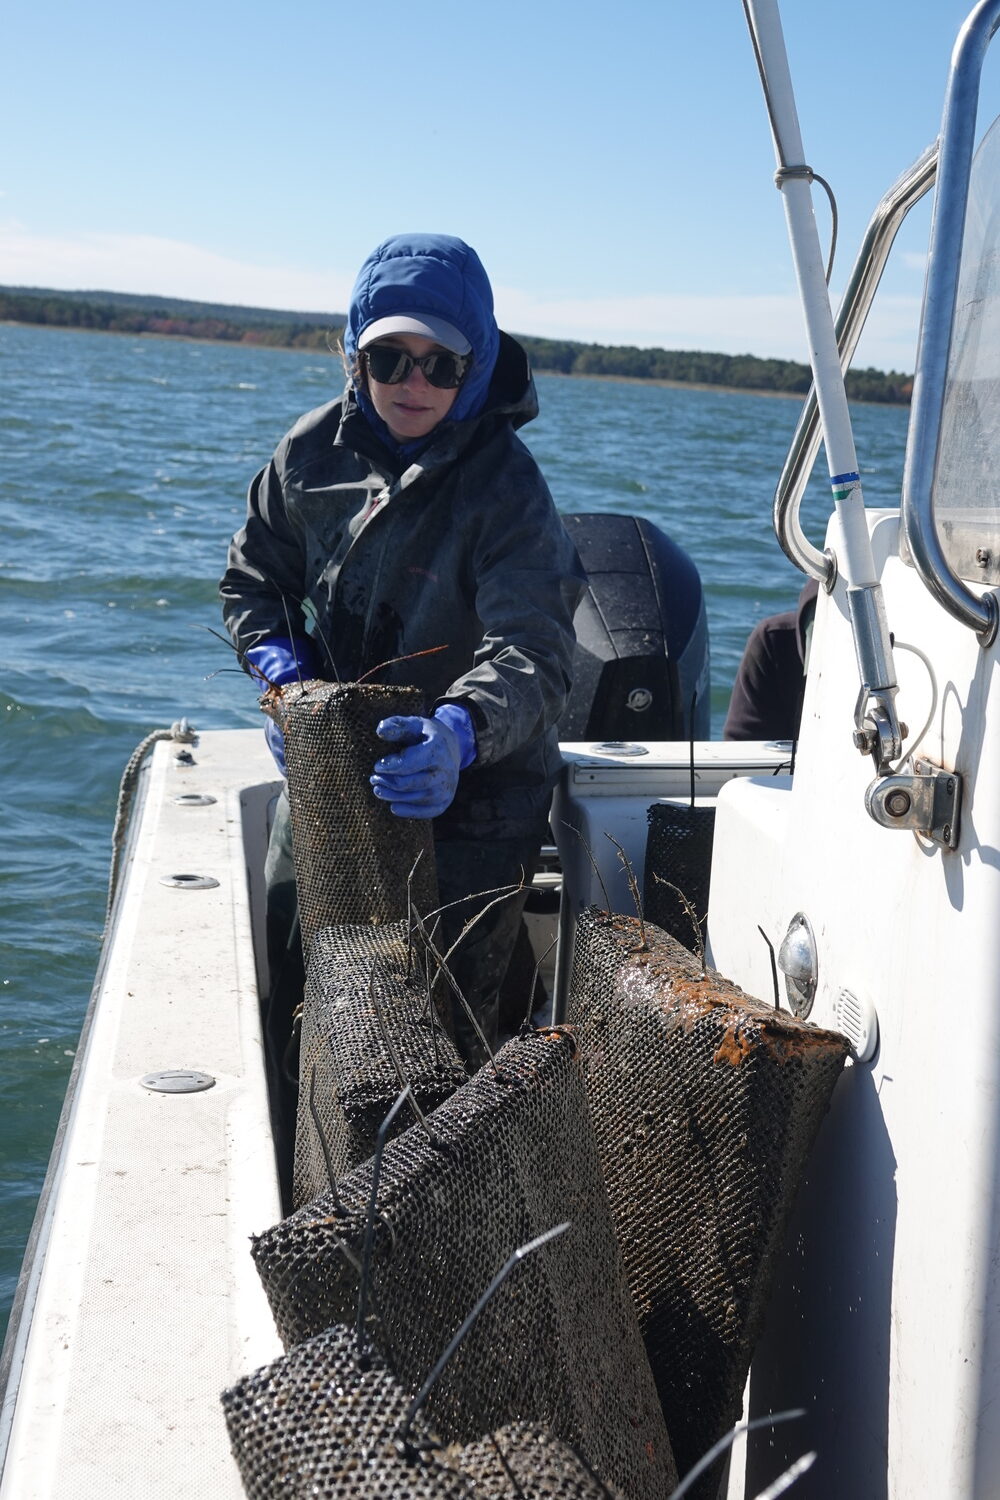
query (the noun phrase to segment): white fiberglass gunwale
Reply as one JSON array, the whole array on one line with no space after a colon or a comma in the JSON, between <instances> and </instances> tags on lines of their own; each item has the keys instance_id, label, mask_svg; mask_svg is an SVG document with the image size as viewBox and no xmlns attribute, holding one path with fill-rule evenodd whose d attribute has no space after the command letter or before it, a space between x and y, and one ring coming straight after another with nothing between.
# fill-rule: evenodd
<instances>
[{"instance_id":1,"label":"white fiberglass gunwale","mask_svg":"<svg viewBox=\"0 0 1000 1500\"><path fill-rule=\"evenodd\" d=\"M267 803L274 791L274 767L257 729L202 734L187 765L167 741L156 746L94 995L72 1098L67 1103L8 1347L10 1364L1 1495L22 1500L140 1495L240 1496L242 1492L218 1398L225 1385L280 1353L280 1344L249 1254L248 1238L281 1218L264 1074L249 874L262 875ZM215 1080L200 1092L156 1093L139 1081L151 1073L190 1069ZM207 877L213 884L163 882L177 875Z\"/></svg>"}]
</instances>

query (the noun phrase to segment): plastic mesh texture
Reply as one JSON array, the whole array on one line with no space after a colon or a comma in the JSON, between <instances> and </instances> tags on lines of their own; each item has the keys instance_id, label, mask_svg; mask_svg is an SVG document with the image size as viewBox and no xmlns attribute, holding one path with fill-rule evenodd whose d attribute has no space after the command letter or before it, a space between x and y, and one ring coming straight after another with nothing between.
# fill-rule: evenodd
<instances>
[{"instance_id":1,"label":"plastic mesh texture","mask_svg":"<svg viewBox=\"0 0 1000 1500\"><path fill-rule=\"evenodd\" d=\"M352 1332L336 1326L223 1392L222 1400L231 1444L249 1500L398 1500L470 1500L475 1493L471 1479L436 1457L433 1436L418 1415L409 1436L416 1451L408 1455L396 1441L412 1400L376 1354L369 1354L365 1369L357 1359Z\"/></svg>"},{"instance_id":2,"label":"plastic mesh texture","mask_svg":"<svg viewBox=\"0 0 1000 1500\"><path fill-rule=\"evenodd\" d=\"M429 1117L387 1144L382 1159L370 1279L373 1339L402 1382L416 1390L493 1277L516 1248L565 1220L572 1227L519 1264L478 1319L428 1398L427 1415L447 1441L468 1442L515 1420L546 1424L628 1497L661 1500L675 1480L671 1450L631 1300L625 1287L574 1040L564 1031L542 1031L513 1039L497 1055L497 1072L488 1064ZM354 1319L373 1165L367 1162L327 1193L253 1241L253 1254L286 1348L331 1325Z\"/></svg>"},{"instance_id":3,"label":"plastic mesh texture","mask_svg":"<svg viewBox=\"0 0 1000 1500\"><path fill-rule=\"evenodd\" d=\"M303 951L307 960L313 935L322 928L346 923L384 923L404 919L408 916L408 881L414 869L411 891L413 903L425 915L437 906L432 833L429 820L397 818L374 794L369 781L375 763L389 748L375 733L379 720L390 715L421 715L424 700L418 688L312 682L287 684L264 695L260 705L278 724L284 734L295 868Z\"/></svg>"},{"instance_id":4,"label":"plastic mesh texture","mask_svg":"<svg viewBox=\"0 0 1000 1500\"><path fill-rule=\"evenodd\" d=\"M465 1081L467 1074L435 1004L427 1002L424 963L417 940L408 956L406 923L400 922L378 927L352 925L320 930L314 935L307 972L300 1050L300 1082L292 1196L296 1207L311 1200L373 1154L381 1125L406 1081L411 1087L420 1109L428 1114ZM398 1134L413 1117L404 1110L392 1122Z\"/></svg>"},{"instance_id":5,"label":"plastic mesh texture","mask_svg":"<svg viewBox=\"0 0 1000 1500\"><path fill-rule=\"evenodd\" d=\"M589 911L579 918L569 1010L578 1030L588 1093L618 1239L679 1470L683 1475L738 1420L750 1359L763 1319L774 1264L811 1145L848 1052L847 1040L747 998L736 986L702 967L679 944L648 922L642 931L635 920ZM717 1466L690 1493L713 1498L720 1478Z\"/></svg>"},{"instance_id":6,"label":"plastic mesh texture","mask_svg":"<svg viewBox=\"0 0 1000 1500\"><path fill-rule=\"evenodd\" d=\"M503 1429L463 1448L451 1448L446 1455L474 1481L476 1500L539 1500L608 1500L619 1500L621 1492L608 1486L573 1449L558 1439L547 1428L528 1424L517 1424Z\"/></svg>"},{"instance_id":7,"label":"plastic mesh texture","mask_svg":"<svg viewBox=\"0 0 1000 1500\"><path fill-rule=\"evenodd\" d=\"M519 1425L489 1435L466 1448L456 1444L444 1450L419 1414L401 1442L411 1398L376 1353L358 1360L353 1332L336 1326L223 1392L222 1401L231 1442L248 1500L430 1500L617 1500L617 1492L604 1485L574 1451L543 1428Z\"/></svg>"},{"instance_id":8,"label":"plastic mesh texture","mask_svg":"<svg viewBox=\"0 0 1000 1500\"><path fill-rule=\"evenodd\" d=\"M697 951L700 945L699 930L677 891L683 893L703 933L708 910L715 817L715 808L657 803L648 808L649 829L646 846L643 889L643 915L691 951Z\"/></svg>"}]
</instances>

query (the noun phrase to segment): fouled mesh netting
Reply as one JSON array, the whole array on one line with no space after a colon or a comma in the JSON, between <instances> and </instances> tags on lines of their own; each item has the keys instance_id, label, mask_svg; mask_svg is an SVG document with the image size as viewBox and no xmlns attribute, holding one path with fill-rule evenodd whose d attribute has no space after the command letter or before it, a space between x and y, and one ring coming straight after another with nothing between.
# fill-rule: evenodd
<instances>
[{"instance_id":1,"label":"fouled mesh netting","mask_svg":"<svg viewBox=\"0 0 1000 1500\"><path fill-rule=\"evenodd\" d=\"M375 1352L359 1357L353 1332L337 1325L223 1392L222 1401L232 1446L248 1500L448 1500L617 1500L618 1493L605 1485L573 1451L544 1428L519 1424L490 1434L470 1446L452 1445L445 1450L419 1414L408 1424L411 1397Z\"/></svg>"},{"instance_id":2,"label":"fouled mesh netting","mask_svg":"<svg viewBox=\"0 0 1000 1500\"><path fill-rule=\"evenodd\" d=\"M477 1500L559 1500L619 1500L621 1492L607 1485L581 1457L544 1427L528 1424L514 1424L463 1448L449 1449L447 1456L474 1481Z\"/></svg>"},{"instance_id":3,"label":"fouled mesh netting","mask_svg":"<svg viewBox=\"0 0 1000 1500\"><path fill-rule=\"evenodd\" d=\"M265 694L260 703L284 734L297 889L303 951L307 958L314 933L324 927L349 923L385 923L407 918L410 899L424 915L438 906L431 830L428 820L398 818L373 793L370 780L374 764L389 748L375 733L379 720L390 715L421 715L423 696L417 688L314 682L286 684Z\"/></svg>"},{"instance_id":4,"label":"fouled mesh netting","mask_svg":"<svg viewBox=\"0 0 1000 1500\"><path fill-rule=\"evenodd\" d=\"M649 830L647 838L644 871L643 915L691 951L699 951L708 908L715 815L715 806L686 806L657 802L648 809Z\"/></svg>"},{"instance_id":5,"label":"fouled mesh netting","mask_svg":"<svg viewBox=\"0 0 1000 1500\"><path fill-rule=\"evenodd\" d=\"M572 1227L524 1261L501 1286L448 1365L428 1399L427 1416L448 1441L469 1442L514 1420L543 1423L578 1450L601 1476L633 1499L661 1500L675 1478L670 1446L632 1305L624 1282L573 1038L551 1029L515 1038L497 1054L497 1070L488 1064L429 1117L387 1144L383 1156L369 1282L374 1340L404 1385L417 1389L484 1289L516 1248L565 1220ZM373 1165L366 1162L325 1194L255 1240L253 1251L285 1348L355 1316Z\"/></svg>"},{"instance_id":6,"label":"fouled mesh netting","mask_svg":"<svg viewBox=\"0 0 1000 1500\"><path fill-rule=\"evenodd\" d=\"M293 1199L296 1207L313 1199L374 1152L379 1130L405 1082L409 1083L420 1109L429 1113L465 1081L467 1075L435 1002L428 999L422 946L416 934L408 945L405 921L379 927L351 925L319 930L313 938L307 972L300 1051L300 1082L295 1149ZM413 1117L402 1110L394 1122L397 1134Z\"/></svg>"},{"instance_id":7,"label":"fouled mesh netting","mask_svg":"<svg viewBox=\"0 0 1000 1500\"><path fill-rule=\"evenodd\" d=\"M412 1448L408 1450L397 1442L412 1399L374 1352L359 1361L352 1333L344 1327L334 1327L225 1391L222 1398L231 1444L249 1500L411 1500L471 1500L475 1493L471 1479L437 1457L434 1437L418 1414L409 1435Z\"/></svg>"},{"instance_id":8,"label":"fouled mesh netting","mask_svg":"<svg viewBox=\"0 0 1000 1500\"><path fill-rule=\"evenodd\" d=\"M705 975L690 953L652 924L590 911L579 918L569 1010L583 1054L588 1096L622 1255L679 1470L683 1475L738 1418L750 1358L763 1319L772 1270L807 1156L848 1052L847 1040L753 1001L712 970ZM715 1496L718 1466L691 1493Z\"/></svg>"}]
</instances>

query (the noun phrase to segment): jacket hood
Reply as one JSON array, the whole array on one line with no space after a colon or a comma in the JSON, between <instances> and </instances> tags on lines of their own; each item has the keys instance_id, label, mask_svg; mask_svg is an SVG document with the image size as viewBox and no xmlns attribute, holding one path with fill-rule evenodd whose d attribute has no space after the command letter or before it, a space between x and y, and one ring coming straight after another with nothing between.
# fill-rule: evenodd
<instances>
[{"instance_id":1,"label":"jacket hood","mask_svg":"<svg viewBox=\"0 0 1000 1500\"><path fill-rule=\"evenodd\" d=\"M499 333L494 315L492 289L477 252L458 238L443 235L409 234L395 236L381 243L363 264L352 292L343 345L350 369L356 367L358 340L366 327L382 318L403 315L440 317L457 327L471 345L471 366L445 421L457 422L480 413L485 403L499 348ZM358 402L371 424L385 440L387 432L363 389L356 389Z\"/></svg>"}]
</instances>

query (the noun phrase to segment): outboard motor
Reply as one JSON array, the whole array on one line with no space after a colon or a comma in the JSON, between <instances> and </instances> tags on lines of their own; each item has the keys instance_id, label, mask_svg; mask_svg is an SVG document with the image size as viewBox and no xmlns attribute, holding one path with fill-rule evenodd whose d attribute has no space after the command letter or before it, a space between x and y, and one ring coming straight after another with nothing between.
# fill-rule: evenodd
<instances>
[{"instance_id":1,"label":"outboard motor","mask_svg":"<svg viewBox=\"0 0 1000 1500\"><path fill-rule=\"evenodd\" d=\"M710 685L708 625L699 572L686 552L652 522L628 514L568 514L562 518L588 575L588 587L574 617L577 638L572 692L558 728L561 740L681 740L710 738Z\"/></svg>"}]
</instances>

